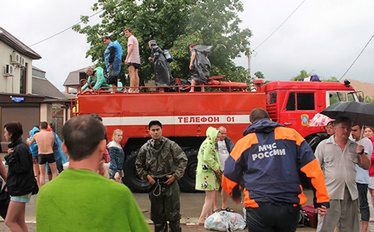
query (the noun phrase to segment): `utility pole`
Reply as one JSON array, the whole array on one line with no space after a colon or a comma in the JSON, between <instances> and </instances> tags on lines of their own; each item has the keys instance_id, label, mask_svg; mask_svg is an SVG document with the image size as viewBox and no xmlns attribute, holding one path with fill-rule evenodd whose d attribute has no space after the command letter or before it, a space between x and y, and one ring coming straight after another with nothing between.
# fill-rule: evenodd
<instances>
[{"instance_id":1,"label":"utility pole","mask_svg":"<svg viewBox=\"0 0 374 232\"><path fill-rule=\"evenodd\" d=\"M247 70L248 68L248 74L250 79L251 77L251 54L252 52L250 48L248 48L247 59L248 59L248 63L247 66L248 64Z\"/></svg>"}]
</instances>

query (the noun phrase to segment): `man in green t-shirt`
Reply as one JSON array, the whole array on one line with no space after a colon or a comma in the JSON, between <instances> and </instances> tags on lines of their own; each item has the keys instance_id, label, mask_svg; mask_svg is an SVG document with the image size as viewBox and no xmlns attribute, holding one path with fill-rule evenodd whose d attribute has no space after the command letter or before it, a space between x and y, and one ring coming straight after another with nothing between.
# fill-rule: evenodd
<instances>
[{"instance_id":1,"label":"man in green t-shirt","mask_svg":"<svg viewBox=\"0 0 374 232\"><path fill-rule=\"evenodd\" d=\"M97 174L97 170L101 164L106 145L105 134L105 128L100 121L88 115L71 118L63 127L63 149L70 157L69 169L62 172L57 178L43 186L38 195L36 207L37 232L52 231L142 231L149 231L149 228L144 219L131 193L127 187Z\"/></svg>"}]
</instances>

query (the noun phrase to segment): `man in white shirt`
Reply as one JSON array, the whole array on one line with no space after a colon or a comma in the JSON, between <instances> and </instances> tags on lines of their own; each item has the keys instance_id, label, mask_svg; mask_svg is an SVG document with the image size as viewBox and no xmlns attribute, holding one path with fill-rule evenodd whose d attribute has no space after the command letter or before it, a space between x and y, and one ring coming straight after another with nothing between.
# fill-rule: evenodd
<instances>
[{"instance_id":1,"label":"man in white shirt","mask_svg":"<svg viewBox=\"0 0 374 232\"><path fill-rule=\"evenodd\" d=\"M368 226L370 217L370 213L368 201L367 197L368 193L369 175L368 170L363 169L356 164L356 182L359 195L359 205L361 217L361 232L368 232ZM372 154L373 146L371 140L365 137L362 137L362 125L358 124L359 123L354 123L351 129L351 133L352 137L355 141L357 143L363 146L365 155L370 159L370 155Z\"/></svg>"},{"instance_id":2,"label":"man in white shirt","mask_svg":"<svg viewBox=\"0 0 374 232\"><path fill-rule=\"evenodd\" d=\"M229 157L230 153L234 146L233 142L231 140L227 135L227 131L225 127L222 126L218 128L219 131L217 143L217 148L220 158L220 162L222 171L224 170L225 162L228 157ZM231 209L227 207L227 202L228 196L226 192L222 190L221 191L221 209L224 210L228 211L232 211ZM213 208L217 208L216 206ZM217 202L214 203L217 204Z\"/></svg>"},{"instance_id":3,"label":"man in white shirt","mask_svg":"<svg viewBox=\"0 0 374 232\"><path fill-rule=\"evenodd\" d=\"M318 215L318 223L317 232L332 232L336 226L340 232L359 232L359 218L358 209L359 205L358 198L358 191L356 181L356 164L367 170L370 166L370 160L364 153L363 146L357 144L349 139L352 125L351 121L347 118L338 118L334 123L335 134L320 143L316 148L315 155L319 162L323 171L326 185L330 200L330 207L325 216Z\"/></svg>"}]
</instances>

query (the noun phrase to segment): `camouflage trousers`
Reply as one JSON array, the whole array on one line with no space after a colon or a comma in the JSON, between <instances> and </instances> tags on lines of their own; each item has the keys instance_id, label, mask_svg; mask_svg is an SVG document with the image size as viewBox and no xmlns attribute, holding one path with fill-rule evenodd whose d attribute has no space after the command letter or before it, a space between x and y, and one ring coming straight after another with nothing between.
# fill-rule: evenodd
<instances>
[{"instance_id":1,"label":"camouflage trousers","mask_svg":"<svg viewBox=\"0 0 374 232\"><path fill-rule=\"evenodd\" d=\"M157 183L153 185L149 194L149 198L151 203L151 220L154 222L155 232L167 232L169 227L171 232L181 232L180 223L180 217L181 219L180 210L180 192L178 183L175 180L174 183L169 186Z\"/></svg>"}]
</instances>

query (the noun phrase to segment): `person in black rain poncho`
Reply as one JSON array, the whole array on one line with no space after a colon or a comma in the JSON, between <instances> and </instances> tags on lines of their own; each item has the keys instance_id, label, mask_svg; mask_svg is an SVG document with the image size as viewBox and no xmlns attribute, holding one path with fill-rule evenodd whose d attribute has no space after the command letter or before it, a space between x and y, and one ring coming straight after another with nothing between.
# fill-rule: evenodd
<instances>
[{"instance_id":1,"label":"person in black rain poncho","mask_svg":"<svg viewBox=\"0 0 374 232\"><path fill-rule=\"evenodd\" d=\"M155 40L150 40L148 43L151 50L151 57L149 57L149 60L154 63L154 70L156 86L169 86L172 78L169 65L168 63L172 61L172 58L170 54L167 50L163 50L159 48ZM164 92L164 88L159 88L159 92Z\"/></svg>"},{"instance_id":2,"label":"person in black rain poncho","mask_svg":"<svg viewBox=\"0 0 374 232\"><path fill-rule=\"evenodd\" d=\"M189 47L191 54L189 68L191 71L191 88L190 92L194 92L195 86L197 84L203 84L207 83L210 72L211 63L207 57L212 47L213 46L200 45L190 44ZM204 86L202 86L200 91L204 92Z\"/></svg>"}]
</instances>

